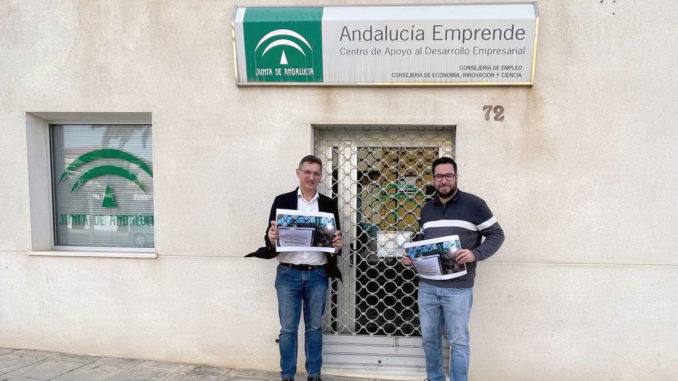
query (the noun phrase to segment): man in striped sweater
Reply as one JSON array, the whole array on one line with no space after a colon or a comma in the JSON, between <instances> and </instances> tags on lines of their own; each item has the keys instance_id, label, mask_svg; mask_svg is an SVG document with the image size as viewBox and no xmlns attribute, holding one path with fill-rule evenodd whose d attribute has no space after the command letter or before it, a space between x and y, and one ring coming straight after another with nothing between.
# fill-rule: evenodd
<instances>
[{"instance_id":1,"label":"man in striped sweater","mask_svg":"<svg viewBox=\"0 0 678 381\"><path fill-rule=\"evenodd\" d=\"M457 164L452 158L442 157L432 162L434 187L437 192L436 197L423 206L421 211L420 220L421 233L418 239L431 239L451 235L459 235L462 249L457 252L455 260L459 264L466 264L467 274L453 279L443 280L433 280L420 278L418 300L423 348L426 356L427 378L431 381L445 381L445 375L443 370L441 346L442 326L446 324L450 350L450 381L467 381L470 358L468 324L473 297L472 292L477 261L486 259L495 253L504 242L504 233L485 202L480 198L472 194L463 192L457 188ZM412 264L410 259L403 254L403 263L408 266Z\"/></svg>"}]
</instances>

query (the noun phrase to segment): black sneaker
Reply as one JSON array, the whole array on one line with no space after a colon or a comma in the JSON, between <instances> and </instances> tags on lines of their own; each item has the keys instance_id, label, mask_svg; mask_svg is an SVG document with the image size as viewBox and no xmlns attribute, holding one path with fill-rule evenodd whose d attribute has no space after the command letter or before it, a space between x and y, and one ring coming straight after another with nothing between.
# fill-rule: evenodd
<instances>
[{"instance_id":1,"label":"black sneaker","mask_svg":"<svg viewBox=\"0 0 678 381\"><path fill-rule=\"evenodd\" d=\"M314 377L308 376L307 381L322 381L320 377L321 376L316 376Z\"/></svg>"}]
</instances>

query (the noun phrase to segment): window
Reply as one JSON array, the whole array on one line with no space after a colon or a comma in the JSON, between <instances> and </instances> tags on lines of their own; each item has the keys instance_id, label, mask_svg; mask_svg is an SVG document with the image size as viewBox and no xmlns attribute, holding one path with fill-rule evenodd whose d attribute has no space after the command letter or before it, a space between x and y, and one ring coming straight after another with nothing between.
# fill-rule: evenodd
<instances>
[{"instance_id":1,"label":"window","mask_svg":"<svg viewBox=\"0 0 678 381\"><path fill-rule=\"evenodd\" d=\"M51 124L50 129L54 215L55 247L78 248L154 248L153 179L151 125L144 124L130 125L115 125Z\"/></svg>"}]
</instances>

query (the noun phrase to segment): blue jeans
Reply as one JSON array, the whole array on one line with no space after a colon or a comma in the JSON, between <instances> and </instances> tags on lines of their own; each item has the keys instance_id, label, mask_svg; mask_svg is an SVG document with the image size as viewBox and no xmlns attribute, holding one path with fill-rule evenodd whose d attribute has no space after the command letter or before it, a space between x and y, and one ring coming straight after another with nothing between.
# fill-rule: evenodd
<instances>
[{"instance_id":1,"label":"blue jeans","mask_svg":"<svg viewBox=\"0 0 678 381\"><path fill-rule=\"evenodd\" d=\"M279 339L281 378L294 378L296 371L298 343L298 330L301 312L303 308L305 331L305 349L306 361L305 366L307 374L312 377L320 376L322 361L322 319L326 302L326 295L328 287L328 275L325 267L307 272L278 265L275 285L277 294L281 327Z\"/></svg>"},{"instance_id":2,"label":"blue jeans","mask_svg":"<svg viewBox=\"0 0 678 381\"><path fill-rule=\"evenodd\" d=\"M443 323L447 325L447 332L450 349L450 358L449 371L450 381L466 381L468 377L469 361L470 354L468 324L473 298L472 288L443 288L420 282L418 293L418 301L422 339L422 344L426 358L427 378L431 381L445 381L445 376L443 368L443 356L441 348Z\"/></svg>"}]
</instances>

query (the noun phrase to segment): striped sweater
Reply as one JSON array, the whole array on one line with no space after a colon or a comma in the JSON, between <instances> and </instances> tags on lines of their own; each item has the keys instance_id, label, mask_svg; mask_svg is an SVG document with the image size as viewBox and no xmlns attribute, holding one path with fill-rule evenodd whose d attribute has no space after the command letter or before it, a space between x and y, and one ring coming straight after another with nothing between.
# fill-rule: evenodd
<instances>
[{"instance_id":1,"label":"striped sweater","mask_svg":"<svg viewBox=\"0 0 678 381\"><path fill-rule=\"evenodd\" d=\"M474 254L476 261L467 265L467 274L458 278L447 280L431 280L420 278L420 282L425 282L436 286L448 288L471 288L474 284L475 270L478 261L488 258L498 250L504 241L504 234L499 224L492 214L485 201L475 195L458 190L454 197L446 204L442 204L437 196L432 200L425 204L421 211L420 220L421 232L417 238L422 239L431 239L451 235L459 235L462 249L470 249Z\"/></svg>"}]
</instances>

